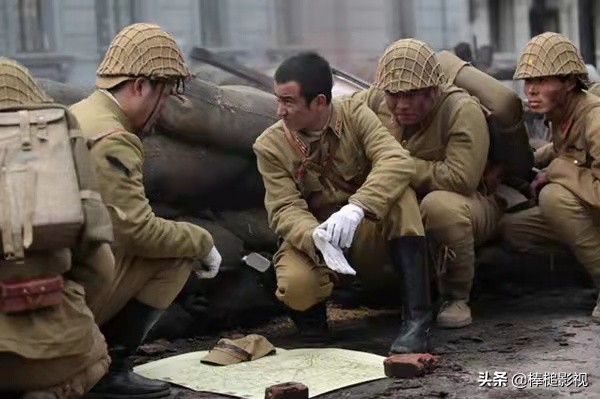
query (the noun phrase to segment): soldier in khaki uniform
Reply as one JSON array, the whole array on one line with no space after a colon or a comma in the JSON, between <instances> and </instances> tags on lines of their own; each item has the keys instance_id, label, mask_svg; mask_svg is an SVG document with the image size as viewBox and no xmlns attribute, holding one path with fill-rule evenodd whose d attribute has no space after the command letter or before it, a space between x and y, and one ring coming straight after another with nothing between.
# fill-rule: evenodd
<instances>
[{"instance_id":1,"label":"soldier in khaki uniform","mask_svg":"<svg viewBox=\"0 0 600 399\"><path fill-rule=\"evenodd\" d=\"M390 136L374 114L362 103L353 99L331 101L332 75L328 62L315 53L305 53L286 59L275 73L275 92L278 99L278 114L282 119L261 134L254 145L259 170L262 175L266 191L265 203L271 227L283 240L274 258L277 280L276 296L292 310L291 315L302 337L310 339L327 337L328 332L325 302L332 292L337 273L355 274L353 267L362 275L381 274L383 264L390 261L403 278L404 319L399 336L392 345L391 352L427 352L431 316L428 283L426 276L424 232L414 191L407 186L415 174L414 163L404 149Z\"/></svg>"},{"instance_id":2,"label":"soldier in khaki uniform","mask_svg":"<svg viewBox=\"0 0 600 399\"><path fill-rule=\"evenodd\" d=\"M50 399L80 398L107 372L110 362L105 341L96 324L92 313L86 304L84 287L77 281L77 276L84 276L91 281L95 281L94 292L99 292L96 286L106 286L110 283L114 261L109 245L112 238L112 230L107 210L99 204L97 211L103 216L88 222L77 248L52 251L25 252L25 262L16 266L20 268L33 268L37 264L51 263L53 267L70 269L64 276L64 287L61 303L52 307L7 314L0 312L0 398ZM12 60L1 58L0 63L0 110L21 105L51 103L51 99L39 88L27 70ZM0 267L5 270L13 266L2 256ZM93 176L87 176L87 184L92 188L96 185ZM88 233L92 230L96 233L92 238Z\"/></svg>"},{"instance_id":3,"label":"soldier in khaki uniform","mask_svg":"<svg viewBox=\"0 0 600 399\"><path fill-rule=\"evenodd\" d=\"M525 79L524 91L528 99L530 109L534 112L543 114L552 134L552 143L538 149L535 154L535 163L538 168L543 168L531 185L533 193L539 192L538 206L515 214L504 216L504 239L516 249L526 252L547 252L548 244L559 243L567 246L590 274L596 286L600 286L600 99L584 90L587 70L574 44L567 38L557 33L546 32L531 39L522 51L514 79ZM591 315L594 321L600 322L600 298Z\"/></svg>"},{"instance_id":4,"label":"soldier in khaki uniform","mask_svg":"<svg viewBox=\"0 0 600 399\"><path fill-rule=\"evenodd\" d=\"M180 50L171 35L163 31L157 25L141 23L127 26L115 36L97 72L97 92L71 107L80 122L83 134L88 139L98 175L101 195L111 214L115 236L113 248L116 260L114 280L109 293L90 300L92 310L107 340L112 361L110 372L91 392L99 396L110 394L112 398L121 397L152 398L169 396L169 384L147 379L133 373L126 358L133 353L164 310L171 304L188 278L191 269L197 271L201 278L212 278L217 274L221 259L210 235L206 230L192 224L165 220L154 215L144 191L142 169L144 153L141 138L155 124L165 99L182 86L190 74Z\"/></svg>"},{"instance_id":5,"label":"soldier in khaki uniform","mask_svg":"<svg viewBox=\"0 0 600 399\"><path fill-rule=\"evenodd\" d=\"M444 83L445 79L435 53L423 42L412 39L402 39L389 46L379 61L375 82L372 88L355 94L355 98L365 102L379 117L392 134L409 152L416 166L416 172L410 182L418 197L427 239L432 243L432 251L440 279L440 290L444 301L437 317L437 326L457 329L473 322L468 302L474 276L475 246L492 238L502 212L494 197L481 182L488 156L489 138L487 123L478 101L460 88Z\"/></svg>"}]
</instances>

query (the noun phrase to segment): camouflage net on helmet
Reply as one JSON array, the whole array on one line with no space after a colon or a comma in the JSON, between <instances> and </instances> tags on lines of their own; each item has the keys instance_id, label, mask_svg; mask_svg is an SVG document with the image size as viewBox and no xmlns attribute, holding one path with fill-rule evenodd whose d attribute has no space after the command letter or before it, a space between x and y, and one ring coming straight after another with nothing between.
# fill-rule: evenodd
<instances>
[{"instance_id":1,"label":"camouflage net on helmet","mask_svg":"<svg viewBox=\"0 0 600 399\"><path fill-rule=\"evenodd\" d=\"M47 103L53 101L38 85L32 77L27 69L11 59L1 57L0 60L0 108L4 108L19 105L26 104Z\"/></svg>"},{"instance_id":2,"label":"camouflage net on helmet","mask_svg":"<svg viewBox=\"0 0 600 399\"><path fill-rule=\"evenodd\" d=\"M161 29L158 25L145 23L137 23L124 28L115 36L110 45L102 62L96 72L99 79L114 77L144 77L155 80L168 79L185 79L191 76L191 72L186 65L181 51L172 36Z\"/></svg>"},{"instance_id":3,"label":"camouflage net on helmet","mask_svg":"<svg viewBox=\"0 0 600 399\"><path fill-rule=\"evenodd\" d=\"M439 62L434 52L423 42L413 39L403 39L395 42L386 49L378 64L374 85L381 90L392 92L401 92L420 89L437 86L444 83L445 79Z\"/></svg>"},{"instance_id":4,"label":"camouflage net on helmet","mask_svg":"<svg viewBox=\"0 0 600 399\"><path fill-rule=\"evenodd\" d=\"M560 34L551 32L547 32L532 38L526 45L521 54L513 79L523 79L549 76L572 75L587 75L587 70L581 57L575 45L567 38Z\"/></svg>"}]
</instances>

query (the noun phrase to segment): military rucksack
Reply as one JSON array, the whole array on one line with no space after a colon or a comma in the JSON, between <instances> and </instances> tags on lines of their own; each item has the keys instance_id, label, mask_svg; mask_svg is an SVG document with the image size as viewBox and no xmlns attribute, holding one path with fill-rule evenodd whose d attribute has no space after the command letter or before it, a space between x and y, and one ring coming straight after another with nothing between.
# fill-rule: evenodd
<instances>
[{"instance_id":1,"label":"military rucksack","mask_svg":"<svg viewBox=\"0 0 600 399\"><path fill-rule=\"evenodd\" d=\"M490 133L490 147L489 156L490 160L505 164L507 175L527 180L530 179L534 160L533 151L529 144L529 139L523 118L523 110L522 103L517 93L505 86L499 81L447 51L439 51L437 55L443 71L449 83L453 84L465 90L471 95L479 100L487 119Z\"/></svg>"},{"instance_id":2,"label":"military rucksack","mask_svg":"<svg viewBox=\"0 0 600 399\"><path fill-rule=\"evenodd\" d=\"M0 110L0 311L13 312L54 305L61 301L63 284L62 275L71 268L71 249L85 245L86 241L112 241L112 230L108 214L96 189L94 171L85 142L75 119L64 106L56 104L16 105Z\"/></svg>"}]
</instances>

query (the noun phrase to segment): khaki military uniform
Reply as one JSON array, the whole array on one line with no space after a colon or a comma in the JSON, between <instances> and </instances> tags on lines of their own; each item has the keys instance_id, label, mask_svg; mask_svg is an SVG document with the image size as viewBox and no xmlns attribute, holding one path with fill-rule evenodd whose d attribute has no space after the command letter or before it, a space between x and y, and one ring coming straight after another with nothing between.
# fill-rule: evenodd
<instances>
[{"instance_id":1,"label":"khaki military uniform","mask_svg":"<svg viewBox=\"0 0 600 399\"><path fill-rule=\"evenodd\" d=\"M350 99L332 101L330 119L324 131L312 143L302 132L287 132L283 122L279 121L262 133L253 146L266 191L265 204L271 228L284 240L274 258L278 285L276 296L292 309L303 311L331 296L333 286L332 273L318 257L311 234L317 226L347 203L358 205L365 210L365 218L358 227L347 256L350 264L357 269L358 274L379 274L387 260L386 241L396 237L424 234L415 193L408 186L415 172L414 165L406 151L392 139L373 113L360 102Z\"/></svg>"},{"instance_id":2,"label":"khaki military uniform","mask_svg":"<svg viewBox=\"0 0 600 399\"><path fill-rule=\"evenodd\" d=\"M567 245L600 286L600 102L599 98L584 92L576 95L565 117L565 121L560 127L549 124L554 142L541 148L536 151L536 166L544 169L550 183L541 190L539 197L539 206L505 217L503 225L504 238L515 248L528 252L547 253L548 244L562 243Z\"/></svg>"},{"instance_id":3,"label":"khaki military uniform","mask_svg":"<svg viewBox=\"0 0 600 399\"><path fill-rule=\"evenodd\" d=\"M32 273L63 274L64 288L61 302L55 306L9 314L0 312L0 397L6 391L28 392L33 391L44 391L54 393L59 399L80 398L107 372L110 362L105 341L96 324L92 313L86 304L86 293L80 282L90 281L90 292L102 292L111 283L114 261L109 244L112 239L112 229L106 209L90 197L84 205L85 223L77 247L51 251L25 251L25 264L0 259L0 266L5 272L5 278L11 274L10 269L18 269L20 273ZM0 62L0 109L28 104L37 105L53 102L37 84L26 69L13 60L2 58ZM94 173L85 167L91 165L88 152L81 140L74 140L74 151L80 188L88 193L97 191L97 184ZM67 113L69 128L76 129L77 124L71 114Z\"/></svg>"},{"instance_id":4,"label":"khaki military uniform","mask_svg":"<svg viewBox=\"0 0 600 399\"><path fill-rule=\"evenodd\" d=\"M480 185L487 159L489 143L488 127L479 103L463 90L451 85L441 85L441 93L428 117L416 128L404 128L398 125L388 109L383 91L373 88L357 93L352 96L368 104L392 134L410 154L416 166L416 172L411 181L411 186L417 194L424 226L428 239L433 245L443 295L453 299L468 299L474 275L475 246L485 242L495 234L502 210L494 196L486 194L485 188Z\"/></svg>"},{"instance_id":5,"label":"khaki military uniform","mask_svg":"<svg viewBox=\"0 0 600 399\"><path fill-rule=\"evenodd\" d=\"M82 397L107 371L110 362L104 338L94 321L94 317L85 302L85 293L82 286L67 279L61 305L41 311L35 311L16 316L0 313L0 390L32 391L41 390L53 392L61 399Z\"/></svg>"},{"instance_id":6,"label":"khaki military uniform","mask_svg":"<svg viewBox=\"0 0 600 399\"><path fill-rule=\"evenodd\" d=\"M600 83L596 82L596 83L591 84L588 89L588 92L596 96L600 96Z\"/></svg>"},{"instance_id":7,"label":"khaki military uniform","mask_svg":"<svg viewBox=\"0 0 600 399\"><path fill-rule=\"evenodd\" d=\"M113 248L116 260L114 278L109 292L95 298L90 298L90 305L100 326L117 314L130 299L134 298L155 309L166 309L180 291L188 277L194 260L206 256L214 244L212 238L206 230L192 224L165 220L154 215L144 191L142 171L143 157L142 141L133 133L126 116L114 98L107 91L96 91L91 96L72 106L72 111L78 119L84 136L90 140L92 154L96 167L102 199L111 212L115 236Z\"/></svg>"},{"instance_id":8,"label":"khaki military uniform","mask_svg":"<svg viewBox=\"0 0 600 399\"><path fill-rule=\"evenodd\" d=\"M84 251L76 250L70 255L70 250L66 249L47 256L59 263L73 261L69 274L65 276L65 286L62 303L54 307L19 314L9 315L0 312L0 391L35 391L40 390L52 392L60 399L80 398L91 389L107 371L110 363L105 340L96 323L93 315L86 303L86 292L81 284L73 280L81 277L90 282L91 290L96 293L104 292L111 284L114 259L108 243L97 243Z\"/></svg>"}]
</instances>

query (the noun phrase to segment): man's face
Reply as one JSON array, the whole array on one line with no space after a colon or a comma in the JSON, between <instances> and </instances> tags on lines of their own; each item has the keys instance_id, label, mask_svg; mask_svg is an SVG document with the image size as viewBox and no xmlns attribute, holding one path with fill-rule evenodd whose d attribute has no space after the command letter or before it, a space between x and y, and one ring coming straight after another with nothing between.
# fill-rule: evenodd
<instances>
[{"instance_id":1,"label":"man's face","mask_svg":"<svg viewBox=\"0 0 600 399\"><path fill-rule=\"evenodd\" d=\"M398 124L405 126L410 126L420 123L429 113L432 109L434 104L437 88L425 88L423 89L413 90L405 92L392 93L386 91L386 103L390 112L394 117Z\"/></svg>"},{"instance_id":2,"label":"man's face","mask_svg":"<svg viewBox=\"0 0 600 399\"><path fill-rule=\"evenodd\" d=\"M150 113L145 126L144 132L148 132L154 127L158 120L161 114L164 107L166 101L168 97L174 94L174 84L169 82L162 82L154 85L154 92L151 96L148 101L149 103L148 108L150 109Z\"/></svg>"},{"instance_id":3,"label":"man's face","mask_svg":"<svg viewBox=\"0 0 600 399\"><path fill-rule=\"evenodd\" d=\"M553 76L551 77L545 77L525 79L524 86L524 91L528 101L529 107L533 113L548 114L565 104L567 92L569 91L569 85L572 85L571 80L563 81Z\"/></svg>"},{"instance_id":4,"label":"man's face","mask_svg":"<svg viewBox=\"0 0 600 399\"><path fill-rule=\"evenodd\" d=\"M296 80L284 83L275 83L274 90L278 102L277 109L277 114L284 122L289 129L295 131L303 129L316 130L315 126L318 124L320 114L319 111L319 96L324 97L323 95L320 95L307 104L305 100L300 93L300 86Z\"/></svg>"},{"instance_id":5,"label":"man's face","mask_svg":"<svg viewBox=\"0 0 600 399\"><path fill-rule=\"evenodd\" d=\"M133 122L134 128L142 133L148 133L157 122L166 100L169 96L173 94L174 83L162 81L158 82L151 82L145 79L136 79L133 86L135 94L137 112Z\"/></svg>"}]
</instances>

